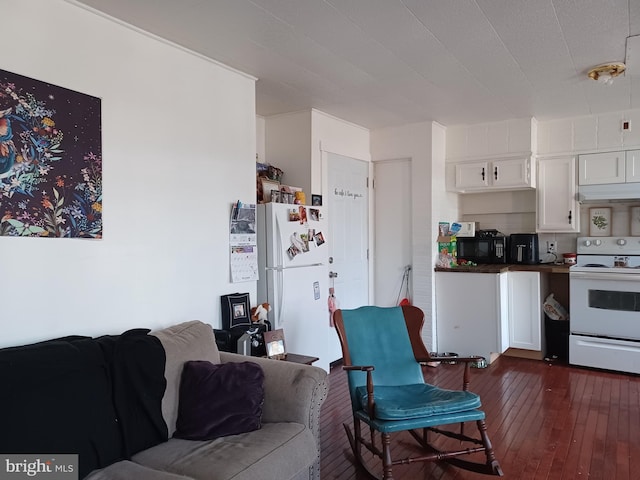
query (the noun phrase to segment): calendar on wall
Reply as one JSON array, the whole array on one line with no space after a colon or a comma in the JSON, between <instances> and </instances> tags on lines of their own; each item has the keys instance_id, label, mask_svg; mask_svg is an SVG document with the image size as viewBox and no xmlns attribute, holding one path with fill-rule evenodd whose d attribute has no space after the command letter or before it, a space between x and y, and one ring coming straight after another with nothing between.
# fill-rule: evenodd
<instances>
[{"instance_id":1,"label":"calendar on wall","mask_svg":"<svg viewBox=\"0 0 640 480\"><path fill-rule=\"evenodd\" d=\"M256 223L256 204L245 204L239 201L233 205L230 222L230 263L231 281L234 283L258 280L258 267L257 246Z\"/></svg>"}]
</instances>

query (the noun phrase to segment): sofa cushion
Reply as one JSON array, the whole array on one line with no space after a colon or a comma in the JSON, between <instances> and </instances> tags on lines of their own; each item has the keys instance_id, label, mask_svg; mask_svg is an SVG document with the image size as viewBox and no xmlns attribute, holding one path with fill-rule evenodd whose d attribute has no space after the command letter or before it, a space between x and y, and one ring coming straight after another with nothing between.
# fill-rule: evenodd
<instances>
[{"instance_id":1,"label":"sofa cushion","mask_svg":"<svg viewBox=\"0 0 640 480\"><path fill-rule=\"evenodd\" d=\"M166 359L165 374L166 382L166 388L162 403L162 413L168 429L168 436L171 437L175 431L178 412L179 389L181 374L185 362L193 360L206 360L215 364L220 363L220 357L215 341L213 330L211 326L199 321L190 321L152 332L152 334L159 338L165 351Z\"/></svg>"},{"instance_id":2,"label":"sofa cushion","mask_svg":"<svg viewBox=\"0 0 640 480\"><path fill-rule=\"evenodd\" d=\"M123 460L102 469L94 471L89 475L82 480L193 480L193 478L152 469L136 463L127 460Z\"/></svg>"},{"instance_id":3,"label":"sofa cushion","mask_svg":"<svg viewBox=\"0 0 640 480\"><path fill-rule=\"evenodd\" d=\"M190 477L197 480L275 480L285 480L293 478L309 468L317 459L317 447L312 432L300 423L264 423L261 429L252 432L224 437L208 441L194 441L172 438L167 442L141 452L133 457L132 460L148 467Z\"/></svg>"},{"instance_id":4,"label":"sofa cushion","mask_svg":"<svg viewBox=\"0 0 640 480\"><path fill-rule=\"evenodd\" d=\"M262 408L264 401L264 374L262 368L254 362L247 361L238 363L216 364L206 361L190 361L185 364L182 374L176 431L173 437L194 440L209 440L224 436L248 432L258 429L261 425Z\"/></svg>"}]
</instances>

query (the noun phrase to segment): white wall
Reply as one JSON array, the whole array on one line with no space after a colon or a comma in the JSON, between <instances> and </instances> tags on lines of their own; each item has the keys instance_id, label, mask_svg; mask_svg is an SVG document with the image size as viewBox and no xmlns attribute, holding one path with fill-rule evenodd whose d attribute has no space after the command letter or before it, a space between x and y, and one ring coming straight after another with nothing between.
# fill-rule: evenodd
<instances>
[{"instance_id":1,"label":"white wall","mask_svg":"<svg viewBox=\"0 0 640 480\"><path fill-rule=\"evenodd\" d=\"M381 306L393 306L406 296L405 290L410 282L404 283L405 267L412 264L412 244L411 233L412 229L411 180L411 159L392 159L373 162L375 183L374 194L374 248L373 252L374 284L373 304Z\"/></svg>"},{"instance_id":2,"label":"white wall","mask_svg":"<svg viewBox=\"0 0 640 480\"><path fill-rule=\"evenodd\" d=\"M256 116L256 161L262 163L266 163L266 149L265 128L266 130L265 122L265 118L262 116Z\"/></svg>"},{"instance_id":3,"label":"white wall","mask_svg":"<svg viewBox=\"0 0 640 480\"><path fill-rule=\"evenodd\" d=\"M255 160L256 148L254 79L142 34L62 0L6 0L1 3L5 38L13 39L2 55L2 69L102 98L104 239L95 240L0 237L0 286L2 306L0 346L14 345L69 334L93 335L119 332L132 327L155 328L197 318L218 326L221 294L247 290L255 299L255 282L236 284L229 283L228 254L228 220L231 203L237 200L251 201L255 196Z\"/></svg>"},{"instance_id":4,"label":"white wall","mask_svg":"<svg viewBox=\"0 0 640 480\"><path fill-rule=\"evenodd\" d=\"M283 184L302 188L310 200L310 194L319 192L311 190L311 114L309 110L265 117L265 154L266 162L284 171L282 182Z\"/></svg>"},{"instance_id":5,"label":"white wall","mask_svg":"<svg viewBox=\"0 0 640 480\"><path fill-rule=\"evenodd\" d=\"M444 178L445 129L438 124L426 122L375 130L371 132L371 153L373 161L401 158L412 158L412 225L411 240L412 244L413 304L421 308L425 313L426 319L422 334L427 347L433 349L435 345L434 265L435 263L437 224L440 218L456 215L457 209L457 196L446 192Z\"/></svg>"},{"instance_id":6,"label":"white wall","mask_svg":"<svg viewBox=\"0 0 640 480\"><path fill-rule=\"evenodd\" d=\"M369 162L371 161L370 144L370 131L363 127L343 120L312 108L311 166L312 189L313 193L320 192L324 195L328 195L326 177L323 173L324 161L324 154L328 152L352 158Z\"/></svg>"}]
</instances>

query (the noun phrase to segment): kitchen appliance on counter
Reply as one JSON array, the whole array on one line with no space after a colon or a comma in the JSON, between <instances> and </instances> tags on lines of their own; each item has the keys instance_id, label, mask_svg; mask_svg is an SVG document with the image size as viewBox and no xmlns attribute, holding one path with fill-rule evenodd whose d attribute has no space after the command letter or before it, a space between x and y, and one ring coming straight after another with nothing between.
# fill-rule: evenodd
<instances>
[{"instance_id":1,"label":"kitchen appliance on counter","mask_svg":"<svg viewBox=\"0 0 640 480\"><path fill-rule=\"evenodd\" d=\"M507 236L496 230L477 230L475 237L461 237L457 238L457 259L462 261L462 259L480 264L494 264L507 263Z\"/></svg>"},{"instance_id":2,"label":"kitchen appliance on counter","mask_svg":"<svg viewBox=\"0 0 640 480\"><path fill-rule=\"evenodd\" d=\"M519 233L515 234L511 234L509 241L510 248L509 263L518 264L537 264L540 262L539 253L539 243L537 234L525 233Z\"/></svg>"},{"instance_id":3,"label":"kitchen appliance on counter","mask_svg":"<svg viewBox=\"0 0 640 480\"><path fill-rule=\"evenodd\" d=\"M475 237L476 233L478 229L478 222L466 222L460 221L462 222L455 222L454 225L459 225L460 227L459 231L455 234L457 238L464 237Z\"/></svg>"},{"instance_id":4,"label":"kitchen appliance on counter","mask_svg":"<svg viewBox=\"0 0 640 480\"><path fill-rule=\"evenodd\" d=\"M569 360L571 364L640 374L640 237L579 237L577 241L577 260L575 265L570 268L570 323Z\"/></svg>"}]
</instances>

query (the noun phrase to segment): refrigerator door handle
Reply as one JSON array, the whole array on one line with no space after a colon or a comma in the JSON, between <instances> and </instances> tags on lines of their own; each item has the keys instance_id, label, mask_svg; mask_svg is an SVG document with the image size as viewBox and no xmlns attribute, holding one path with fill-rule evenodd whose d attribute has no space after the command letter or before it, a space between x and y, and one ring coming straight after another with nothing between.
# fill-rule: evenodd
<instances>
[{"instance_id":1,"label":"refrigerator door handle","mask_svg":"<svg viewBox=\"0 0 640 480\"><path fill-rule=\"evenodd\" d=\"M278 308L276 309L278 316L276 319L276 328L282 328L283 322L284 320L282 315L283 303L283 275L282 268L276 268L277 273L276 274L276 290L278 293L277 304L278 302Z\"/></svg>"},{"instance_id":2,"label":"refrigerator door handle","mask_svg":"<svg viewBox=\"0 0 640 480\"><path fill-rule=\"evenodd\" d=\"M322 263L315 263L311 264L299 265L283 267L282 266L274 267L266 267L265 270L268 271L274 271L281 272L285 270L294 269L313 267L317 266L321 266L324 264Z\"/></svg>"},{"instance_id":3,"label":"refrigerator door handle","mask_svg":"<svg viewBox=\"0 0 640 480\"><path fill-rule=\"evenodd\" d=\"M275 222L275 242L276 256L277 254L276 261L276 265L282 266L284 261L283 257L283 253L282 234L280 225L279 216L276 215L274 218Z\"/></svg>"}]
</instances>

